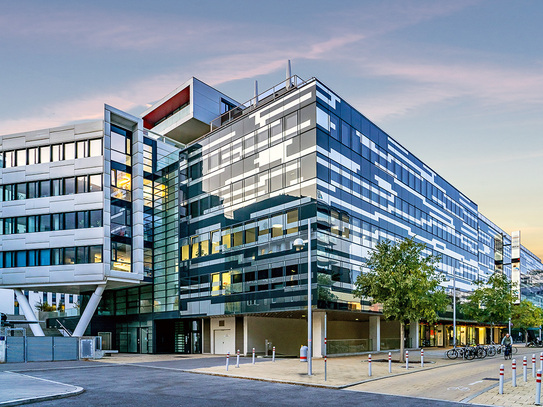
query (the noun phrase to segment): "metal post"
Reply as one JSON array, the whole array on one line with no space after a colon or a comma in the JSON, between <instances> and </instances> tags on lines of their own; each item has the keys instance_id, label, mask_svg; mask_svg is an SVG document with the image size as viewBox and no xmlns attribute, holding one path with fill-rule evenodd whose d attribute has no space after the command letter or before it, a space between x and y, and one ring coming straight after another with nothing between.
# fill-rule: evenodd
<instances>
[{"instance_id":1,"label":"metal post","mask_svg":"<svg viewBox=\"0 0 543 407\"><path fill-rule=\"evenodd\" d=\"M502 364L500 365L499 382L499 394L503 394L504 378L504 365Z\"/></svg>"},{"instance_id":2,"label":"metal post","mask_svg":"<svg viewBox=\"0 0 543 407\"><path fill-rule=\"evenodd\" d=\"M517 387L516 374L516 359L513 359L512 362L512 385L513 387Z\"/></svg>"},{"instance_id":3,"label":"metal post","mask_svg":"<svg viewBox=\"0 0 543 407\"><path fill-rule=\"evenodd\" d=\"M388 357L388 361L389 373L393 372L392 371L391 366L391 352L389 352Z\"/></svg>"},{"instance_id":4,"label":"metal post","mask_svg":"<svg viewBox=\"0 0 543 407\"><path fill-rule=\"evenodd\" d=\"M273 346L272 351L272 362L275 362L275 351L276 353L275 349L275 346Z\"/></svg>"},{"instance_id":5,"label":"metal post","mask_svg":"<svg viewBox=\"0 0 543 407\"><path fill-rule=\"evenodd\" d=\"M509 338L510 336L511 338L511 318L509 318L508 327Z\"/></svg>"},{"instance_id":6,"label":"metal post","mask_svg":"<svg viewBox=\"0 0 543 407\"><path fill-rule=\"evenodd\" d=\"M369 354L368 361L368 376L371 377L372 375L372 363L371 354Z\"/></svg>"},{"instance_id":7,"label":"metal post","mask_svg":"<svg viewBox=\"0 0 543 407\"><path fill-rule=\"evenodd\" d=\"M312 374L312 284L311 261L311 219L308 219L308 375L311 376Z\"/></svg>"},{"instance_id":8,"label":"metal post","mask_svg":"<svg viewBox=\"0 0 543 407\"><path fill-rule=\"evenodd\" d=\"M527 358L525 355L523 358L523 376L524 382L527 382Z\"/></svg>"},{"instance_id":9,"label":"metal post","mask_svg":"<svg viewBox=\"0 0 543 407\"><path fill-rule=\"evenodd\" d=\"M541 370L537 370L536 388L535 401L535 405L541 405Z\"/></svg>"},{"instance_id":10,"label":"metal post","mask_svg":"<svg viewBox=\"0 0 543 407\"><path fill-rule=\"evenodd\" d=\"M253 346L252 353L252 364L255 364L255 349Z\"/></svg>"},{"instance_id":11,"label":"metal post","mask_svg":"<svg viewBox=\"0 0 543 407\"><path fill-rule=\"evenodd\" d=\"M424 366L424 351L425 350L421 349L421 368L425 367Z\"/></svg>"},{"instance_id":12,"label":"metal post","mask_svg":"<svg viewBox=\"0 0 543 407\"><path fill-rule=\"evenodd\" d=\"M226 371L228 371L229 367L229 360L230 352L227 352L226 361Z\"/></svg>"},{"instance_id":13,"label":"metal post","mask_svg":"<svg viewBox=\"0 0 543 407\"><path fill-rule=\"evenodd\" d=\"M536 358L534 353L532 356L532 375L535 379L536 377Z\"/></svg>"},{"instance_id":14,"label":"metal post","mask_svg":"<svg viewBox=\"0 0 543 407\"><path fill-rule=\"evenodd\" d=\"M238 348L237 353L236 368L239 368L240 351Z\"/></svg>"},{"instance_id":15,"label":"metal post","mask_svg":"<svg viewBox=\"0 0 543 407\"><path fill-rule=\"evenodd\" d=\"M324 317L324 368L325 382L327 379L327 315L325 312Z\"/></svg>"},{"instance_id":16,"label":"metal post","mask_svg":"<svg viewBox=\"0 0 543 407\"><path fill-rule=\"evenodd\" d=\"M453 270L453 347L456 348L456 270Z\"/></svg>"},{"instance_id":17,"label":"metal post","mask_svg":"<svg viewBox=\"0 0 543 407\"><path fill-rule=\"evenodd\" d=\"M410 368L409 367L409 352L407 349L405 354L406 362L406 369Z\"/></svg>"}]
</instances>

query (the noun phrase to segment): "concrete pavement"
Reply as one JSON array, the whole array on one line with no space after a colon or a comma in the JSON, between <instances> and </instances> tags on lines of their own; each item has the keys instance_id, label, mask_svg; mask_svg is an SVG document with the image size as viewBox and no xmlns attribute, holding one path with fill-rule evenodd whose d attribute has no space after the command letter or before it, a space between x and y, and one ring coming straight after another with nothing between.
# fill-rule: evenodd
<instances>
[{"instance_id":1,"label":"concrete pavement","mask_svg":"<svg viewBox=\"0 0 543 407\"><path fill-rule=\"evenodd\" d=\"M25 404L40 401L50 400L78 395L85 391L81 387L69 385L49 380L37 378L22 374L4 371L0 373L0 406L11 406Z\"/></svg>"}]
</instances>

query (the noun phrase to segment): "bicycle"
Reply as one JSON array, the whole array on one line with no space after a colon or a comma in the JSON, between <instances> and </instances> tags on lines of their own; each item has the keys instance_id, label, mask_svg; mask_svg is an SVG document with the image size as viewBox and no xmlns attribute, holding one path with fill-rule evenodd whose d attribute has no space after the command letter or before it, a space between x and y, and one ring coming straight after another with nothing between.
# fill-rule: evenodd
<instances>
[{"instance_id":1,"label":"bicycle","mask_svg":"<svg viewBox=\"0 0 543 407\"><path fill-rule=\"evenodd\" d=\"M504 358L505 360L510 359L512 359L512 355L513 351L512 350L512 346L510 345L504 345L504 350L503 355L504 353Z\"/></svg>"}]
</instances>

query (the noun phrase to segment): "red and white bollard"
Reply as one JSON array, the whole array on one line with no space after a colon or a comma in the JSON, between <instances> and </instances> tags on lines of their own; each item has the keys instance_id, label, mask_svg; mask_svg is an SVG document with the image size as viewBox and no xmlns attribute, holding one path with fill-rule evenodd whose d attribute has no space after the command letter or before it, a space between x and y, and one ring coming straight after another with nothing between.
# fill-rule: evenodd
<instances>
[{"instance_id":1,"label":"red and white bollard","mask_svg":"<svg viewBox=\"0 0 543 407\"><path fill-rule=\"evenodd\" d=\"M410 368L409 367L409 351L406 350L405 354L406 362L406 369Z\"/></svg>"},{"instance_id":2,"label":"red and white bollard","mask_svg":"<svg viewBox=\"0 0 543 407\"><path fill-rule=\"evenodd\" d=\"M252 364L255 364L255 348L253 348L252 351Z\"/></svg>"},{"instance_id":3,"label":"red and white bollard","mask_svg":"<svg viewBox=\"0 0 543 407\"><path fill-rule=\"evenodd\" d=\"M327 381L327 357L325 354L324 359L324 380Z\"/></svg>"},{"instance_id":4,"label":"red and white bollard","mask_svg":"<svg viewBox=\"0 0 543 407\"><path fill-rule=\"evenodd\" d=\"M503 394L504 378L504 365L502 364L500 365L499 382L499 394Z\"/></svg>"},{"instance_id":5,"label":"red and white bollard","mask_svg":"<svg viewBox=\"0 0 543 407\"><path fill-rule=\"evenodd\" d=\"M393 372L392 371L391 366L391 352L389 352L388 357L388 361L389 373Z\"/></svg>"},{"instance_id":6,"label":"red and white bollard","mask_svg":"<svg viewBox=\"0 0 543 407\"><path fill-rule=\"evenodd\" d=\"M517 387L516 376L516 359L513 359L512 362L512 385L513 387Z\"/></svg>"},{"instance_id":7,"label":"red and white bollard","mask_svg":"<svg viewBox=\"0 0 543 407\"><path fill-rule=\"evenodd\" d=\"M226 358L226 371L228 371L229 365L229 360L230 352L228 352Z\"/></svg>"},{"instance_id":8,"label":"red and white bollard","mask_svg":"<svg viewBox=\"0 0 543 407\"><path fill-rule=\"evenodd\" d=\"M525 384L527 381L527 358L525 355L523 358L523 377Z\"/></svg>"},{"instance_id":9,"label":"red and white bollard","mask_svg":"<svg viewBox=\"0 0 543 407\"><path fill-rule=\"evenodd\" d=\"M369 354L368 359L368 376L371 377L372 375L372 363L371 354Z\"/></svg>"},{"instance_id":10,"label":"red and white bollard","mask_svg":"<svg viewBox=\"0 0 543 407\"><path fill-rule=\"evenodd\" d=\"M543 371L543 352L541 352L540 355L540 369L538 369Z\"/></svg>"},{"instance_id":11,"label":"red and white bollard","mask_svg":"<svg viewBox=\"0 0 543 407\"><path fill-rule=\"evenodd\" d=\"M536 405L541 405L541 370L538 370L537 372L536 385L535 404Z\"/></svg>"},{"instance_id":12,"label":"red and white bollard","mask_svg":"<svg viewBox=\"0 0 543 407\"><path fill-rule=\"evenodd\" d=\"M536 358L534 353L532 356L532 374L533 378L536 378Z\"/></svg>"},{"instance_id":13,"label":"red and white bollard","mask_svg":"<svg viewBox=\"0 0 543 407\"><path fill-rule=\"evenodd\" d=\"M237 353L236 368L239 368L240 351L238 348Z\"/></svg>"},{"instance_id":14,"label":"red and white bollard","mask_svg":"<svg viewBox=\"0 0 543 407\"><path fill-rule=\"evenodd\" d=\"M275 351L276 353L275 349L275 346L273 346L272 355L272 361L275 362Z\"/></svg>"},{"instance_id":15,"label":"red and white bollard","mask_svg":"<svg viewBox=\"0 0 543 407\"><path fill-rule=\"evenodd\" d=\"M421 349L421 367L424 367L424 351L425 350Z\"/></svg>"}]
</instances>

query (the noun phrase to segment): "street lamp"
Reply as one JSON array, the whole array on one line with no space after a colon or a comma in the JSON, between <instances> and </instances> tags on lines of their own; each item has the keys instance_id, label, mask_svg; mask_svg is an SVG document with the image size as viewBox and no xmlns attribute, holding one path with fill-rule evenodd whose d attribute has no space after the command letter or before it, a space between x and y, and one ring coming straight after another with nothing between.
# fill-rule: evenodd
<instances>
[{"instance_id":1,"label":"street lamp","mask_svg":"<svg viewBox=\"0 0 543 407\"><path fill-rule=\"evenodd\" d=\"M454 270L453 273L453 347L456 348L456 270ZM444 281L449 281L450 283L450 280L446 280Z\"/></svg>"},{"instance_id":2,"label":"street lamp","mask_svg":"<svg viewBox=\"0 0 543 407\"><path fill-rule=\"evenodd\" d=\"M308 312L308 353L307 357L308 367L308 375L311 376L312 374L312 300L311 302L312 294L312 285L311 262L311 221L312 220L308 219L308 238L307 242L308 250ZM300 238L297 238L293 244L296 249L299 250L303 249L304 245L304 241Z\"/></svg>"}]
</instances>

